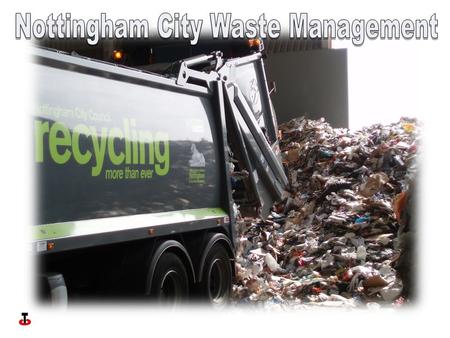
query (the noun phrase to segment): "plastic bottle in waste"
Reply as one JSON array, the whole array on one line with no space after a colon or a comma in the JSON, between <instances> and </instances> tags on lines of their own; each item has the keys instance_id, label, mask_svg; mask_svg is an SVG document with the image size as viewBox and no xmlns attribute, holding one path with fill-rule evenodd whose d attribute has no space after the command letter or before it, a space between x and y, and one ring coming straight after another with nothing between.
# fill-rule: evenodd
<instances>
[{"instance_id":1,"label":"plastic bottle in waste","mask_svg":"<svg viewBox=\"0 0 450 338\"><path fill-rule=\"evenodd\" d=\"M366 260L367 252L365 246L358 246L356 254L357 255L357 259L360 260L364 261Z\"/></svg>"},{"instance_id":2,"label":"plastic bottle in waste","mask_svg":"<svg viewBox=\"0 0 450 338\"><path fill-rule=\"evenodd\" d=\"M269 269L273 272L277 272L281 270L281 268L280 266L275 259L270 253L267 253L265 256L265 262Z\"/></svg>"}]
</instances>

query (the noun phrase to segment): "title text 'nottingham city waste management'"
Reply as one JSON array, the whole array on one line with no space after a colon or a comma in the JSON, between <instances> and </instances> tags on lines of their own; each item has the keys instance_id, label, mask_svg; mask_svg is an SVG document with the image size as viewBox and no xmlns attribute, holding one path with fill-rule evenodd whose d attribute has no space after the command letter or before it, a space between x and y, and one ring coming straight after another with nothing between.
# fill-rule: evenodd
<instances>
[{"instance_id":1,"label":"title text 'nottingham city waste management'","mask_svg":"<svg viewBox=\"0 0 450 338\"><path fill-rule=\"evenodd\" d=\"M15 13L15 33L16 39L68 38L77 38L86 39L90 45L96 45L100 39L111 38L119 39L130 38L145 38L158 37L164 39L187 39L192 45L196 45L202 33L204 20L189 18L188 14L172 13L162 13L159 17L153 30L147 19L121 19L113 20L108 18L106 13L101 13L98 19L74 19L70 13L49 14L45 19L35 18L29 13ZM438 20L435 13L428 18L402 19L391 18L379 19L356 19L351 21L346 19L311 19L307 13L289 13L288 38L326 38L351 40L355 46L361 46L368 39L420 39L425 40L438 38ZM243 20L233 17L231 13L209 13L210 26L205 28L211 38L270 38L275 39L285 32L277 19L267 19L264 13L256 19Z\"/></svg>"}]
</instances>

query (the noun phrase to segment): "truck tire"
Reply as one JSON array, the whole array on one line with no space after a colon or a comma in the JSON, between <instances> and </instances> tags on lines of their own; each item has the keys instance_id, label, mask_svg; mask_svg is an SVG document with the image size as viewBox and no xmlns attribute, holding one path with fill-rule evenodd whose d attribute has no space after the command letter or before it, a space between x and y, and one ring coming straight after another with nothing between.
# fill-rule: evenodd
<instances>
[{"instance_id":1,"label":"truck tire","mask_svg":"<svg viewBox=\"0 0 450 338\"><path fill-rule=\"evenodd\" d=\"M219 243L217 243L212 246L207 255L202 275L202 281L200 285L200 294L214 305L225 305L230 298L232 285L232 273L229 254L224 246Z\"/></svg>"},{"instance_id":2,"label":"truck tire","mask_svg":"<svg viewBox=\"0 0 450 338\"><path fill-rule=\"evenodd\" d=\"M158 301L164 303L179 303L187 299L189 292L189 281L186 269L181 259L173 252L164 252L158 261L153 276L150 294L153 297Z\"/></svg>"}]
</instances>

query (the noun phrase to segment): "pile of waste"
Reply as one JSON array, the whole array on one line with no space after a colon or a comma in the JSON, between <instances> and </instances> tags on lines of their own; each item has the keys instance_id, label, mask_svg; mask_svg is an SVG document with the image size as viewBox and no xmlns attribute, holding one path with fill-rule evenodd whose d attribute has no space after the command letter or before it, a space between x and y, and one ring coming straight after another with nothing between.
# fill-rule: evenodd
<instances>
[{"instance_id":1,"label":"pile of waste","mask_svg":"<svg viewBox=\"0 0 450 338\"><path fill-rule=\"evenodd\" d=\"M333 128L323 120L311 120L299 118L280 125L282 158L287 167L290 185L283 202L274 206L271 214L267 220L239 217L237 224L238 238L236 264L236 283L233 287L234 300L239 303L283 304L325 306L380 306L386 304L401 304L407 301L402 295L403 284L396 270L396 263L401 252L398 235L400 225L397 199L414 180L417 169L416 160L420 138L420 124L414 119L403 118L397 123L386 125L377 124L354 132L347 129Z\"/></svg>"}]
</instances>

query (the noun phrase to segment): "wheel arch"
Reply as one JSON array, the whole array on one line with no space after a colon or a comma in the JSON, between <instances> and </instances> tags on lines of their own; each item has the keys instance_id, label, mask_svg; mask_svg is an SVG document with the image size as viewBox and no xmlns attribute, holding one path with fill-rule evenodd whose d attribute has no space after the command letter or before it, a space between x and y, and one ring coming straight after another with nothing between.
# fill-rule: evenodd
<instances>
[{"instance_id":1,"label":"wheel arch","mask_svg":"<svg viewBox=\"0 0 450 338\"><path fill-rule=\"evenodd\" d=\"M151 288L154 274L157 264L162 255L167 252L172 252L176 254L182 261L186 268L188 275L189 280L192 285L196 282L195 272L192 261L186 248L179 242L175 240L167 240L158 245L152 256L151 262L149 266L147 274L146 293L150 293Z\"/></svg>"},{"instance_id":2,"label":"wheel arch","mask_svg":"<svg viewBox=\"0 0 450 338\"><path fill-rule=\"evenodd\" d=\"M232 261L234 261L235 256L232 248L232 244L230 240L227 236L222 233L210 233L208 239L201 256L200 262L197 273L197 281L202 283L203 276L203 272L207 256L212 247L217 243L223 244L228 253L230 257L230 261L232 276L234 279L235 275L235 270Z\"/></svg>"}]
</instances>

